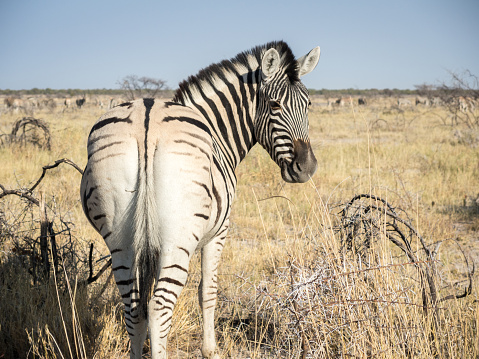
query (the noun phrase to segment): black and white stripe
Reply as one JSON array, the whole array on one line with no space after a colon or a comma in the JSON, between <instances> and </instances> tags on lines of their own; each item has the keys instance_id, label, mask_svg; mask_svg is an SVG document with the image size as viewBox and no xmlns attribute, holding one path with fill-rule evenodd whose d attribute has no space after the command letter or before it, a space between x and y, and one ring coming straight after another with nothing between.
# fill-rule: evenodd
<instances>
[{"instance_id":1,"label":"black and white stripe","mask_svg":"<svg viewBox=\"0 0 479 359\"><path fill-rule=\"evenodd\" d=\"M166 358L166 339L170 329L173 309L187 278L191 256L198 249L202 249L202 277L199 296L204 318L202 354L207 358L215 357L214 313L217 289L217 270L229 223L229 214L236 187L235 168L258 141L280 167L283 179L288 182L306 182L318 167L308 139L308 117L309 95L299 78L314 69L319 59L319 47L297 60L285 42L273 42L242 53L231 59L210 66L181 83L172 101L145 99L125 103L112 109L98 120L91 130L88 140L88 161L81 184L81 195L84 211L89 221L103 237L111 252L113 272L125 306L125 324L131 339L131 358L140 358L148 325L151 338L152 358Z\"/></svg>"}]
</instances>

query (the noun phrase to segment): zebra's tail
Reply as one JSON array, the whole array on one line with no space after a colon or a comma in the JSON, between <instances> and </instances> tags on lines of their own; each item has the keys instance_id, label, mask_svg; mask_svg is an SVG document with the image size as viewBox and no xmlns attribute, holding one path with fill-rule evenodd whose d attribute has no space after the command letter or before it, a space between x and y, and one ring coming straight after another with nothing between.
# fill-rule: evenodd
<instances>
[{"instance_id":1,"label":"zebra's tail","mask_svg":"<svg viewBox=\"0 0 479 359\"><path fill-rule=\"evenodd\" d=\"M147 179L148 175L144 171L140 171L136 199L133 222L135 230L133 237L133 247L135 255L133 266L133 272L138 281L139 299L139 316L146 319L148 311L148 303L151 297L151 291L157 275L160 250L160 243L159 232L156 227L158 218L157 213L157 209L150 183Z\"/></svg>"}]
</instances>

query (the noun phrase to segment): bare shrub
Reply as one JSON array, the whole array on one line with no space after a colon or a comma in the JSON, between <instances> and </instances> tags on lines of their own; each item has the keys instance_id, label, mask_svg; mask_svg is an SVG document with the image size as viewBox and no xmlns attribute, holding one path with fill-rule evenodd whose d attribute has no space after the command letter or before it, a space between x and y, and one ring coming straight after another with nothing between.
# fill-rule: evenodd
<instances>
[{"instance_id":1,"label":"bare shrub","mask_svg":"<svg viewBox=\"0 0 479 359\"><path fill-rule=\"evenodd\" d=\"M51 135L48 124L44 121L40 119L36 119L32 117L25 117L14 122L11 134L4 134L0 135L0 144L7 145L16 144L23 147L28 144L31 144L41 149L51 150Z\"/></svg>"},{"instance_id":2,"label":"bare shrub","mask_svg":"<svg viewBox=\"0 0 479 359\"><path fill-rule=\"evenodd\" d=\"M449 333L445 325L448 321L444 306L440 306L444 301L464 297L471 293L474 268L468 273L468 284L462 293L448 293L441 298L439 287L442 281L437 265L436 254L412 225L407 213L392 206L384 200L368 194L354 196L351 201L327 208L326 223L318 223L296 240L299 250L289 249L289 262L283 266L279 266L257 286L247 278L239 277L236 286L244 292L236 298L221 298L222 306L228 307L226 313L230 312L228 325L242 330L250 341L261 344L266 351L265 357L286 358L392 357L432 357L449 352L446 344Z\"/></svg>"},{"instance_id":3,"label":"bare shrub","mask_svg":"<svg viewBox=\"0 0 479 359\"><path fill-rule=\"evenodd\" d=\"M98 299L104 291L108 281L94 288L86 285L94 283L112 262L102 260L103 267L93 276L93 244L88 253L82 240L75 236L75 226L56 204L54 195L49 199L42 193L34 191L44 178L48 170L65 163L82 173L78 166L68 159L61 159L50 165L44 166L41 176L30 188L7 189L1 184L0 200L0 272L0 357L38 357L42 358L61 357L69 353L71 358L88 358L97 350L96 339L103 329L98 323L98 318L106 308L97 304Z\"/></svg>"}]
</instances>

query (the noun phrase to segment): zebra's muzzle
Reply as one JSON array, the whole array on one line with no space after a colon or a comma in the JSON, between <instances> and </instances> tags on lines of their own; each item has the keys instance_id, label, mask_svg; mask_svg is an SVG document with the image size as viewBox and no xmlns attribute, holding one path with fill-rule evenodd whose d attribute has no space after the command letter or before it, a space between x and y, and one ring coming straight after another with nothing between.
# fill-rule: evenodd
<instances>
[{"instance_id":1,"label":"zebra's muzzle","mask_svg":"<svg viewBox=\"0 0 479 359\"><path fill-rule=\"evenodd\" d=\"M281 173L283 180L289 183L303 183L308 181L313 176L317 169L317 161L312 150L310 143L302 140L293 140L293 158L291 162L283 161L280 166L281 168Z\"/></svg>"}]
</instances>

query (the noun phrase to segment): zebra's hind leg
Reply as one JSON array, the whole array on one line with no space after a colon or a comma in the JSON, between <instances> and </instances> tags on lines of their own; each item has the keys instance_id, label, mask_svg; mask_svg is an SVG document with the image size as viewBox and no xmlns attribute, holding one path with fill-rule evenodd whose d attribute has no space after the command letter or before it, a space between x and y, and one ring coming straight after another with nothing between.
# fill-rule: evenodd
<instances>
[{"instance_id":1,"label":"zebra's hind leg","mask_svg":"<svg viewBox=\"0 0 479 359\"><path fill-rule=\"evenodd\" d=\"M112 258L112 268L118 288L124 304L124 316L126 328L130 338L131 347L130 354L130 359L141 359L143 346L147 333L147 320L141 315L139 305L139 293L135 276L131 269L133 264L133 251L126 249L111 250Z\"/></svg>"},{"instance_id":2,"label":"zebra's hind leg","mask_svg":"<svg viewBox=\"0 0 479 359\"><path fill-rule=\"evenodd\" d=\"M190 255L194 251L194 247L187 249L183 247L177 246L170 247L166 245L162 248L159 261L160 265L159 274L153 294L150 300L148 310L150 339L152 359L163 359L167 357L167 337L171 328L171 321L174 307L181 292L187 281Z\"/></svg>"},{"instance_id":3,"label":"zebra's hind leg","mask_svg":"<svg viewBox=\"0 0 479 359\"><path fill-rule=\"evenodd\" d=\"M220 260L222 249L223 249L226 235L226 229L221 236L218 236L202 248L202 256L201 260L202 274L202 278L198 289L199 301L203 316L203 337L202 354L204 358L213 359L219 359L219 355L215 353L216 345L214 322L214 317L217 298L217 270Z\"/></svg>"}]
</instances>

